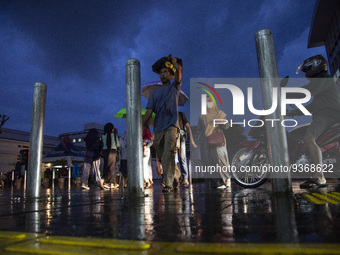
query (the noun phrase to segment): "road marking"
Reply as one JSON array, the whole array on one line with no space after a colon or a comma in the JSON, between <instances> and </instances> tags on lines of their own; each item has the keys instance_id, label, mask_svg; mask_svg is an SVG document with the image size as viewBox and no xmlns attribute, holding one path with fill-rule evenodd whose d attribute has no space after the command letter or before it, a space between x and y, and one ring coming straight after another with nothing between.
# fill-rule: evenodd
<instances>
[{"instance_id":1,"label":"road marking","mask_svg":"<svg viewBox=\"0 0 340 255\"><path fill-rule=\"evenodd\" d=\"M325 204L325 202L321 200L320 200L312 195L310 194L303 194L307 199L308 197L308 201L309 199L312 203L317 204Z\"/></svg>"},{"instance_id":2,"label":"road marking","mask_svg":"<svg viewBox=\"0 0 340 255\"><path fill-rule=\"evenodd\" d=\"M0 231L0 238L4 239L21 240L25 239L27 237L25 233L21 233L8 231L9 232L5 231Z\"/></svg>"},{"instance_id":3,"label":"road marking","mask_svg":"<svg viewBox=\"0 0 340 255\"><path fill-rule=\"evenodd\" d=\"M340 203L340 196L335 195L331 193L322 193L322 194L327 196L330 197L336 201L337 201L337 205L338 204Z\"/></svg>"},{"instance_id":4,"label":"road marking","mask_svg":"<svg viewBox=\"0 0 340 255\"><path fill-rule=\"evenodd\" d=\"M333 193L314 193L308 194L306 193L302 195L305 197L311 202L315 204L323 204L327 203L336 204L340 204L340 193L336 192L331 192Z\"/></svg>"},{"instance_id":5,"label":"road marking","mask_svg":"<svg viewBox=\"0 0 340 255\"><path fill-rule=\"evenodd\" d=\"M320 199L332 204L337 204L340 202L335 200L331 198L330 198L326 195L325 195L318 193L312 193L312 195L314 195L316 197L320 198Z\"/></svg>"},{"instance_id":6,"label":"road marking","mask_svg":"<svg viewBox=\"0 0 340 255\"><path fill-rule=\"evenodd\" d=\"M91 238L73 237L53 236L48 237L39 239L39 242L49 244L65 245L78 246L97 247L117 249L140 250L146 250L150 248L150 244L143 241L123 240L117 240L97 238Z\"/></svg>"},{"instance_id":7,"label":"road marking","mask_svg":"<svg viewBox=\"0 0 340 255\"><path fill-rule=\"evenodd\" d=\"M336 192L331 192L332 195L338 197L336 198L340 199L340 193Z\"/></svg>"},{"instance_id":8,"label":"road marking","mask_svg":"<svg viewBox=\"0 0 340 255\"><path fill-rule=\"evenodd\" d=\"M130 255L165 254L170 255L191 253L194 254L297 254L339 254L340 244L322 243L315 243L311 244L307 243L240 243L190 243L168 242L150 242L127 240L108 239L96 238L69 237L65 236L46 236L41 234L21 233L9 232L7 236L9 241L11 236L26 237L24 241L20 241L13 239L0 248L0 254L19 254L23 253L28 254L49 254L70 255L114 254L119 255L121 254ZM1 236L6 236L6 232L0 232ZM35 236L35 238L28 238L28 236ZM122 246L115 246L120 243Z\"/></svg>"}]
</instances>

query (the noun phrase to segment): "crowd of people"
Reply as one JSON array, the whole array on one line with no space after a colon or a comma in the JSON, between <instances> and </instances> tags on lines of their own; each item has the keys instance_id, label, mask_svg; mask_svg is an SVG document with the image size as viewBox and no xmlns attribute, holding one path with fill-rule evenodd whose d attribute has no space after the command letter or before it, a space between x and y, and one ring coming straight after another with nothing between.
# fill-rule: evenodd
<instances>
[{"instance_id":1,"label":"crowd of people","mask_svg":"<svg viewBox=\"0 0 340 255\"><path fill-rule=\"evenodd\" d=\"M142 123L142 127L144 184L144 188L151 188L154 183L151 147L156 151L155 159L157 163L156 171L162 178L163 192L171 192L179 188L180 184L186 188L190 186L188 168L186 142L189 138L192 147L197 149L198 142L202 166L216 166L228 168L230 163L228 158L227 143L224 131L229 128L229 123L222 125L213 125L215 119L227 119L226 113L219 109L210 96L206 94L206 113L199 116L197 130L197 141L194 141L188 119L183 112L178 111L179 100L182 84L182 72L183 64L181 59L170 56L158 59L152 67L153 71L159 75L162 85L151 93L146 108ZM328 65L326 59L319 54L303 61L298 68L297 72L303 72L310 82L302 87L310 91L313 101L305 107L312 113L313 120L304 137L304 141L313 164L323 166L323 154L317 143L317 138L332 125L340 121L340 91L335 82L328 73ZM103 135L96 129L89 130L85 138L86 146L86 153L83 166L81 180L83 189L89 190L89 178L91 172L97 186L103 189L118 188L117 177L118 172L122 177L124 187L127 187L128 178L127 159L127 132L119 139L117 130L112 123L108 123L104 126ZM221 171L217 171L205 180L210 188L224 189L230 187L231 174ZM327 185L323 172L315 172L307 181L301 184L299 188L323 187ZM292 110L287 110L287 116L294 117L303 114L299 108ZM152 134L149 127L151 116L154 116ZM118 159L120 163L118 170L117 165ZM4 186L2 181L0 185Z\"/></svg>"},{"instance_id":2,"label":"crowd of people","mask_svg":"<svg viewBox=\"0 0 340 255\"><path fill-rule=\"evenodd\" d=\"M153 71L159 75L162 86L153 91L146 106L147 110L143 118L143 163L145 188L151 188L153 184L151 147L155 147L158 174L162 175L163 192L170 192L179 188L180 182L184 188L189 186L188 166L186 158L186 140L190 139L191 144L195 149L197 146L193 138L188 119L184 113L178 111L178 101L182 85L182 72L183 64L181 59L170 56L158 60L152 67ZM104 129L104 133L100 138L94 130L90 130L86 138L86 146L88 151L86 155L82 180L84 188L88 188L87 183L90 168L94 171L97 185L103 189L115 186L114 172L116 163L117 152L121 150L121 172L124 178L127 179L126 134L122 138L122 148L118 139L117 132L112 123L107 123ZM317 79L312 81L304 87L311 91L314 98L310 108L313 115L313 121L305 136L305 141L313 162L322 165L322 153L315 141L320 134L325 131L327 127L338 121L337 115L340 111L340 93L334 82L329 79L321 81ZM229 128L229 123L222 125L213 125L213 119L227 119L225 113L217 108L211 97L207 94L207 105L206 114L200 116L198 122L198 142L203 166L219 165L229 167L229 162L226 139L223 131ZM318 78L329 78L327 62L322 56L318 55L302 62L299 69L306 74L307 79ZM230 186L230 175L220 171L206 179L207 184L212 188L224 189ZM300 188L325 185L327 180L320 174L314 176L306 182L302 184ZM104 169L101 177L98 164L101 154L104 160ZM153 134L151 134L148 123L153 113L155 114L153 122ZM299 109L287 112L288 117L300 114Z\"/></svg>"}]
</instances>

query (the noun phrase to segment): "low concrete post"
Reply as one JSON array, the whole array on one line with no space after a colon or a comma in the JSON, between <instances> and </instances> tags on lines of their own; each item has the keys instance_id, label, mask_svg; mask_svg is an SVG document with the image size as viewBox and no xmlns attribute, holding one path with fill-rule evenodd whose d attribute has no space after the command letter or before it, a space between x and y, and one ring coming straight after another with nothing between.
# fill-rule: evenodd
<instances>
[{"instance_id":1,"label":"low concrete post","mask_svg":"<svg viewBox=\"0 0 340 255\"><path fill-rule=\"evenodd\" d=\"M271 119L280 120L279 124L283 119L281 112L281 106L279 81L276 58L272 32L268 29L263 29L256 32L255 36L257 55L262 92L263 106L265 110L271 108L273 101L273 88L277 88L278 92L277 97L277 108L274 113L270 114L266 119ZM266 125L267 140L270 163L273 166L288 166L289 164L288 150L286 135L284 127L281 125ZM279 172L272 175L273 179L272 183L274 192L292 192L290 173Z\"/></svg>"},{"instance_id":2,"label":"low concrete post","mask_svg":"<svg viewBox=\"0 0 340 255\"><path fill-rule=\"evenodd\" d=\"M27 198L37 198L40 196L41 178L42 166L43 144L43 135L45 115L46 96L47 86L43 82L38 82L34 84L34 91L33 100L31 121L30 140L30 147L29 162L27 176Z\"/></svg>"},{"instance_id":3,"label":"low concrete post","mask_svg":"<svg viewBox=\"0 0 340 255\"><path fill-rule=\"evenodd\" d=\"M128 171L128 179L129 177L128 185L129 195L136 198L140 197L144 197L144 185L142 143L142 125L141 102L141 89L140 66L140 62L136 59L133 58L126 61L126 92L127 124L127 147L128 157L127 161Z\"/></svg>"}]
</instances>

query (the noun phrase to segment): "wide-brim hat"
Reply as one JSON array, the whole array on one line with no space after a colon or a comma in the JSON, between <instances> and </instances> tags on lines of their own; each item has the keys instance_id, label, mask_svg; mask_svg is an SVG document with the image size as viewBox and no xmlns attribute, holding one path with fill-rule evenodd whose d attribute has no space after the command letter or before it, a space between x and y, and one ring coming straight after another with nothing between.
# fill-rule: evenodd
<instances>
[{"instance_id":1,"label":"wide-brim hat","mask_svg":"<svg viewBox=\"0 0 340 255\"><path fill-rule=\"evenodd\" d=\"M176 69L173 65L171 60L172 56L170 55L167 57L163 57L158 60L152 65L152 69L155 73L159 74L162 68L167 68L170 72L171 75L174 75L176 71ZM181 65L182 65L182 60L177 58L177 62Z\"/></svg>"}]
</instances>

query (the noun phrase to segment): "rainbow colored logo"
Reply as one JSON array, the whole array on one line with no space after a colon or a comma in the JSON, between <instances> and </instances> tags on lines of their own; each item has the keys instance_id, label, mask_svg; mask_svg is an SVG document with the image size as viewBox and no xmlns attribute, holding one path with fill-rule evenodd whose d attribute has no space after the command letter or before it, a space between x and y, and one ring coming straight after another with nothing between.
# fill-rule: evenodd
<instances>
[{"instance_id":1,"label":"rainbow colored logo","mask_svg":"<svg viewBox=\"0 0 340 255\"><path fill-rule=\"evenodd\" d=\"M218 98L221 105L222 107L222 102L220 97L216 90L211 86L207 84L201 82L197 82L205 86L211 90L217 97ZM198 87L198 89L200 89L207 93L211 98L214 102L217 107L217 104L215 98L211 92L204 88Z\"/></svg>"}]
</instances>

